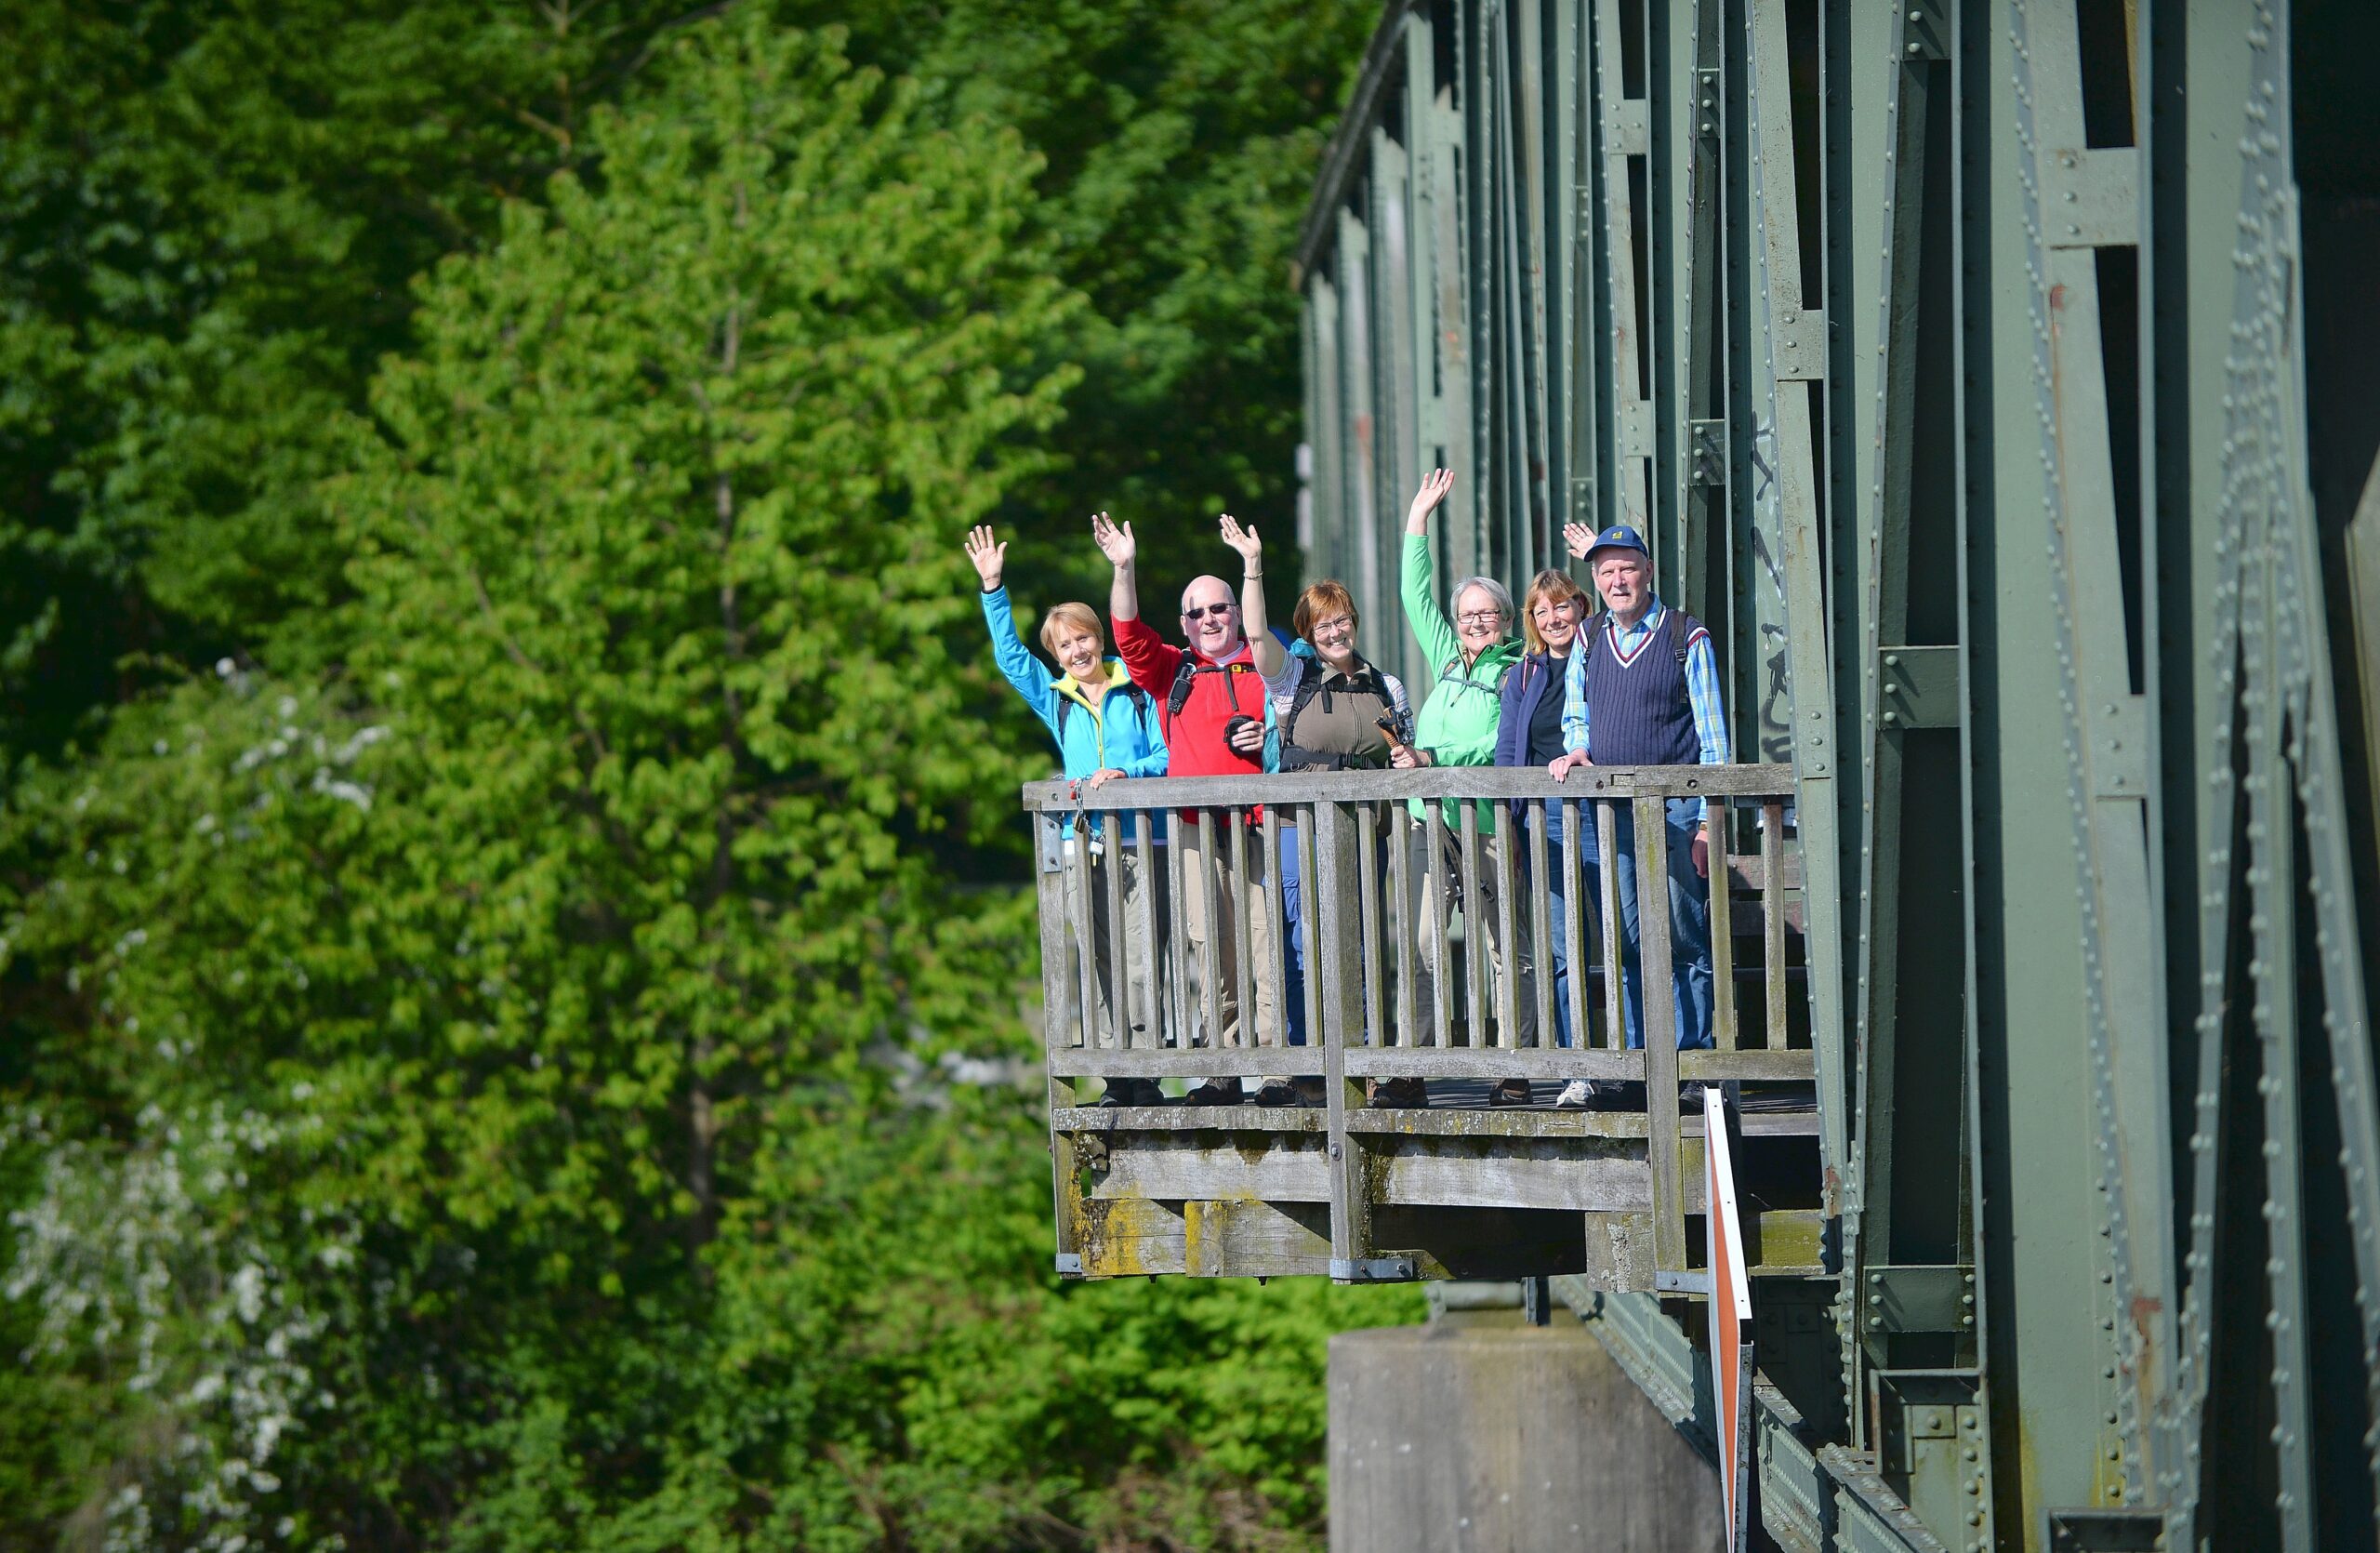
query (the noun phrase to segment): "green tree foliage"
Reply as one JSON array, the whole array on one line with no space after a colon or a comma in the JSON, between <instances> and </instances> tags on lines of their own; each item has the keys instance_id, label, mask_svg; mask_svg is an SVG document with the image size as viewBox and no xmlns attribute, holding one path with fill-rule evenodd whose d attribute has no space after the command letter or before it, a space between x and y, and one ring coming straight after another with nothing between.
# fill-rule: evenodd
<instances>
[{"instance_id":1,"label":"green tree foliage","mask_svg":"<svg viewBox=\"0 0 2380 1553\"><path fill-rule=\"evenodd\" d=\"M319 499L322 478L345 467L338 421L363 405L377 361L411 344L412 279L443 257L495 242L505 201L541 197L548 174L586 164L589 113L637 94L675 28L719 8L679 0L547 0L489 7L463 0L24 0L0 67L0 753L58 750L88 712L155 682L159 658L197 667L228 651L308 664L337 657L316 627L345 589L339 532ZM1324 133L1377 8L1349 0L1073 0L1060 5L746 0L805 26L850 20L855 59L917 80L928 115L1009 124L1045 159L1037 181L1058 273L1090 303L1047 348L1085 368L1046 471L1007 512L1046 543L1019 551L1017 576L1029 589L1093 587L1082 524L1099 507L1142 517L1154 580L1204 567L1213 510L1229 506L1286 539L1298 373L1288 256Z\"/></svg>"},{"instance_id":2,"label":"green tree foliage","mask_svg":"<svg viewBox=\"0 0 2380 1553\"><path fill-rule=\"evenodd\" d=\"M953 889L952 861L1010 824L1022 736L985 670L959 533L1043 481L1089 311L1047 211L1046 169L1015 127L846 62L837 36L786 31L756 6L661 35L628 104L586 114L541 201L503 206L485 248L436 263L359 417L326 407L304 500L347 564L281 668L230 657L121 708L86 755L27 769L0 824L0 1092L8 1227L0 1335L30 1357L0 1380L0 1544L388 1548L1283 1546L1309 1538L1320 1516L1320 1340L1333 1326L1409 1314L1409 1294L1276 1285L1059 1286L1048 1277L1048 1167L1031 1095L979 1074L1028 1056L1029 904L1011 889Z\"/></svg>"},{"instance_id":3,"label":"green tree foliage","mask_svg":"<svg viewBox=\"0 0 2380 1553\"><path fill-rule=\"evenodd\" d=\"M550 170L584 159L580 130L589 107L617 94L684 6L654 0L488 7L462 0L367 0L335 7L298 0L25 0L10 7L7 59L0 68L0 749L56 749L85 710L138 687L153 655L194 662L271 643L285 621L339 592L341 553L315 495L321 477L339 466L336 422L359 405L377 356L406 344L412 277L493 231L501 201L536 192Z\"/></svg>"}]
</instances>

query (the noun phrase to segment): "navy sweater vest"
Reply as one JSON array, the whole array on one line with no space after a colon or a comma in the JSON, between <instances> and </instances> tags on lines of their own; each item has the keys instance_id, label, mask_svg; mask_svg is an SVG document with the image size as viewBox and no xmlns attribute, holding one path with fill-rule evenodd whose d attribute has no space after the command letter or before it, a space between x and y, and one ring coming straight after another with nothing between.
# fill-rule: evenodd
<instances>
[{"instance_id":1,"label":"navy sweater vest","mask_svg":"<svg viewBox=\"0 0 2380 1553\"><path fill-rule=\"evenodd\" d=\"M1621 660L1609 616L1598 615L1584 667L1591 757L1598 765L1663 765L1697 763L1700 750L1679 650L1703 629L1690 617L1673 609L1659 629L1646 636L1633 660Z\"/></svg>"}]
</instances>

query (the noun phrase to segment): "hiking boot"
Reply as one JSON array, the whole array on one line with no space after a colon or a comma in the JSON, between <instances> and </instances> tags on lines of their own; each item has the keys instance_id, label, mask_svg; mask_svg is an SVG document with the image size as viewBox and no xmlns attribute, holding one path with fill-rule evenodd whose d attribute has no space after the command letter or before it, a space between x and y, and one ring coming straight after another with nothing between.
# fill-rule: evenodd
<instances>
[{"instance_id":1,"label":"hiking boot","mask_svg":"<svg viewBox=\"0 0 2380 1553\"><path fill-rule=\"evenodd\" d=\"M1187 1102L1194 1106L1235 1106L1240 1104L1244 1097L1240 1081L1236 1078L1223 1079L1210 1079L1191 1091L1187 1096Z\"/></svg>"},{"instance_id":2,"label":"hiking boot","mask_svg":"<svg viewBox=\"0 0 2380 1553\"><path fill-rule=\"evenodd\" d=\"M1533 1104L1533 1091L1530 1082L1523 1078L1507 1078L1498 1082L1491 1090L1488 1099L1491 1107L1527 1106Z\"/></svg>"},{"instance_id":3,"label":"hiking boot","mask_svg":"<svg viewBox=\"0 0 2380 1553\"><path fill-rule=\"evenodd\" d=\"M1276 1077L1265 1081L1261 1086L1255 1097L1255 1103L1260 1106L1272 1107L1291 1107L1298 1104L1298 1096L1289 1082Z\"/></svg>"},{"instance_id":4,"label":"hiking boot","mask_svg":"<svg viewBox=\"0 0 2380 1553\"><path fill-rule=\"evenodd\" d=\"M1563 1088L1554 1105L1560 1109L1585 1109L1590 1106L1595 1086L1583 1080L1572 1080Z\"/></svg>"},{"instance_id":5,"label":"hiking boot","mask_svg":"<svg viewBox=\"0 0 2380 1553\"><path fill-rule=\"evenodd\" d=\"M1328 1095L1324 1079L1317 1076L1300 1076L1291 1081L1297 1103L1307 1108L1321 1108L1328 1106Z\"/></svg>"},{"instance_id":6,"label":"hiking boot","mask_svg":"<svg viewBox=\"0 0 2380 1553\"><path fill-rule=\"evenodd\" d=\"M1380 1108L1427 1108L1428 1102L1425 1082L1417 1078L1373 1080L1367 1092L1368 1104Z\"/></svg>"}]
</instances>

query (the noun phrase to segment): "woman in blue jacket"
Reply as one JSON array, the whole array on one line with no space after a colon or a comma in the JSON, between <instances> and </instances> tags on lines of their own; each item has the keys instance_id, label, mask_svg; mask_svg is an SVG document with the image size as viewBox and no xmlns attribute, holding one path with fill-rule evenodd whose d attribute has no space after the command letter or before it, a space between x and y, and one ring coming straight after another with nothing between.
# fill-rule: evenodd
<instances>
[{"instance_id":1,"label":"woman in blue jacket","mask_svg":"<svg viewBox=\"0 0 2380 1553\"><path fill-rule=\"evenodd\" d=\"M1099 616L1081 603L1061 603L1046 612L1038 636L1061 671L1055 676L1026 650L1016 630L1012 604L1002 583L1007 542L997 541L990 524L972 530L965 549L980 577L982 606L998 669L1047 727L1061 754L1064 775L1091 790L1116 777L1150 777L1167 775L1168 758L1160 708L1131 681L1120 660L1107 656ZM1092 1013L1095 1044L1112 1048L1114 1025L1109 1013L1113 971L1107 911L1110 869L1119 872L1124 895L1124 1002L1134 1045L1154 1044L1153 1034L1163 1029L1167 989L1164 949L1170 939L1170 909L1161 863L1146 881L1139 869L1136 829L1145 819L1155 846L1167 842L1162 814L1124 816L1114 844L1094 816L1087 837L1078 835L1070 819L1064 824L1065 855L1070 863L1077 846L1088 843L1091 859L1092 946L1099 1005ZM1146 1080L1110 1082L1103 1105L1162 1103L1157 1084ZM1064 869L1067 923L1082 921L1077 869ZM1157 926L1154 942L1145 935L1144 899Z\"/></svg>"}]
</instances>

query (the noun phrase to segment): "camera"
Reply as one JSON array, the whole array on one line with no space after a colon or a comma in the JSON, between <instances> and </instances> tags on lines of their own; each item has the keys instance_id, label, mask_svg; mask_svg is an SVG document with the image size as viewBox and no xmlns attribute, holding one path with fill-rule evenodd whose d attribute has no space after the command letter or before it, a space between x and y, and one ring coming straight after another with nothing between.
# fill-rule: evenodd
<instances>
[{"instance_id":1,"label":"camera","mask_svg":"<svg viewBox=\"0 0 2380 1553\"><path fill-rule=\"evenodd\" d=\"M1226 742L1236 749L1242 728L1252 725L1261 727L1260 719L1240 712L1228 718L1223 727Z\"/></svg>"}]
</instances>

